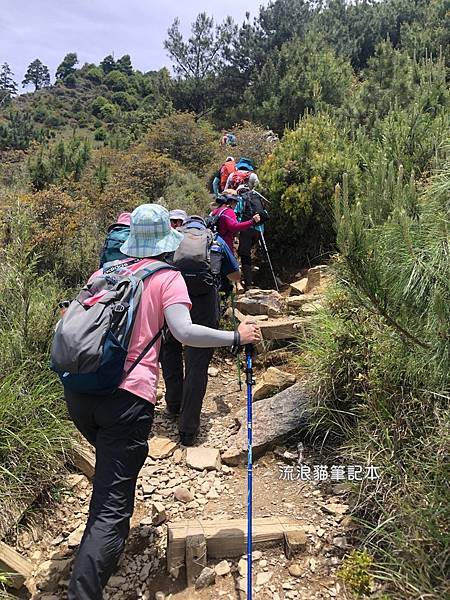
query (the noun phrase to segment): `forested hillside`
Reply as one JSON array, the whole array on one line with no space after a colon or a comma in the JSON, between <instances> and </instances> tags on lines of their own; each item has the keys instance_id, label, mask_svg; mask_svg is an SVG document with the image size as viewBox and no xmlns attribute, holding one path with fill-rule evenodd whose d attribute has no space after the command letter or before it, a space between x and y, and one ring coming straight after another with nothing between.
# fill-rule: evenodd
<instances>
[{"instance_id":1,"label":"forested hillside","mask_svg":"<svg viewBox=\"0 0 450 600\"><path fill-rule=\"evenodd\" d=\"M377 464L382 475L378 481L354 483L355 516L362 524L342 576L356 597L371 597L373 580L383 583L383 599L444 599L448 593L448 495L446 461L449 440L450 256L449 234L450 162L450 0L321 0L274 0L253 19L216 23L207 14L199 14L187 37L176 20L169 29L165 45L174 70L137 72L129 55L116 59L108 55L97 64L79 65L75 48L65 56L53 77L38 56L25 74L12 74L6 56L0 58L0 213L2 228L0 255L0 466L1 526L10 519L17 502L55 483L73 437L56 379L48 369L48 353L59 299L69 297L95 268L106 229L120 212L149 201L203 215L209 211L211 177L231 150L220 146L221 131L234 131L239 144L231 152L255 159L262 193L271 201L266 239L278 276L285 278L307 266L330 261L335 278L324 309L318 313L308 346L297 351L317 401L308 440L361 464ZM17 95L20 79L35 90Z\"/></svg>"}]
</instances>

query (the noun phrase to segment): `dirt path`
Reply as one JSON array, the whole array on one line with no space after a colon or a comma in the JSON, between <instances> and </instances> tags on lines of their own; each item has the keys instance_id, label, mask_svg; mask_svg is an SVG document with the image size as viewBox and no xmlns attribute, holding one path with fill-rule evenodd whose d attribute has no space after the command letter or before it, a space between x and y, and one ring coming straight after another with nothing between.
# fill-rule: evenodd
<instances>
[{"instance_id":1,"label":"dirt path","mask_svg":"<svg viewBox=\"0 0 450 600\"><path fill-rule=\"evenodd\" d=\"M156 500L164 505L168 521L198 518L246 518L246 467L223 467L218 471L200 472L186 466L182 449L178 446L170 457L157 460L148 458L139 478L136 507L126 551L116 572L105 591L105 600L153 600L157 591L163 592L164 600L213 599L243 599L247 595L239 589L243 580L238 569L239 559L227 559L230 573L217 577L214 585L201 590L185 589L185 578L183 570L176 579L166 574L165 561L167 527L165 523L157 527L151 526L151 505ZM288 561L281 547L264 549L254 557L255 580L254 599L259 600L346 598L335 574L347 544L345 535L350 519L323 507L330 504L345 505L341 486L314 481L298 481L286 476L285 466L296 468L297 460L281 460L280 451L267 453L256 462L254 469L254 516L288 516L297 520L307 530L307 544L305 552ZM35 576L29 583L30 594L21 597L45 600L60 600L64 598L72 559L83 530L87 515L91 485L83 475L71 474L46 510L38 511L17 534L17 549L31 559L35 567ZM215 364L221 369L217 377L211 377L204 406L199 444L224 450L236 428L234 414L245 405L244 393L239 392L232 360L222 360ZM157 406L153 435L168 437L178 443L176 425L165 417L164 404L161 400ZM185 503L174 498L174 490L180 486L191 491L193 499ZM303 451L303 463L311 466L323 463L323 458L310 454L307 449ZM293 437L282 447L296 454L300 438ZM213 567L221 561L217 560L207 563Z\"/></svg>"}]
</instances>

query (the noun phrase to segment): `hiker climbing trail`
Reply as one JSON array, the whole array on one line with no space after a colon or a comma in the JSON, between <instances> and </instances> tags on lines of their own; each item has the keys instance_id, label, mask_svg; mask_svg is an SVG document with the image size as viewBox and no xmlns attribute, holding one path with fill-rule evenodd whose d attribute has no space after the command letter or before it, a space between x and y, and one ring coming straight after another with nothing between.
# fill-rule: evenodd
<instances>
[{"instance_id":1,"label":"hiker climbing trail","mask_svg":"<svg viewBox=\"0 0 450 600\"><path fill-rule=\"evenodd\" d=\"M246 439L245 400L246 390L239 391L233 358L222 352L212 365L197 447L185 448L179 445L176 425L167 415L161 401L157 406L148 456L138 478L137 498L130 536L117 571L110 579L104 595L106 599L178 600L220 598L246 598L247 559L234 529L214 552L209 552L208 535L219 535L226 523L245 523L247 509L245 444L238 441ZM308 399L301 373L292 356L287 364L263 368L263 360L270 360L271 352L255 357L254 418L253 440L256 459L253 468L253 597L260 600L344 598L336 573L347 544L346 533L352 524L346 516L345 485L297 477L298 467L303 464L313 470L323 459L304 449L298 432L302 415L307 414ZM72 473L67 476L50 513L38 512L16 536L17 550L32 563L33 575L26 582L31 595L23 596L43 600L54 600L64 597L72 560L84 529L92 485L85 475ZM257 309L270 314L270 320L289 321L289 300L298 296L282 296L271 290L252 290L237 300L239 308L251 314ZM208 523L203 528L206 537L185 534L186 555L177 553L170 544L179 522ZM311 269L303 287L309 302L320 302L320 286L326 277L325 267ZM192 552L201 559L199 572L189 572ZM90 475L88 452L78 465ZM260 523L264 523L264 538L273 542L260 545ZM186 566L192 586L186 589ZM269 322L269 315L260 315L261 324ZM270 410L277 414L277 406L280 418L270 418ZM298 330L285 329L289 338ZM296 284L286 293L297 293ZM158 395L162 398L163 388L160 383Z\"/></svg>"}]
</instances>

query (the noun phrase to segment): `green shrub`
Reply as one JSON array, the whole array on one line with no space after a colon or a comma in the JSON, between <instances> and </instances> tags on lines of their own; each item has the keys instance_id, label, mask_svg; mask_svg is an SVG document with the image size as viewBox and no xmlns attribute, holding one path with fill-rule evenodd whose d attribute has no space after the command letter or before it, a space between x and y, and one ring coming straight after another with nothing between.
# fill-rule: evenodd
<instances>
[{"instance_id":1,"label":"green shrub","mask_svg":"<svg viewBox=\"0 0 450 600\"><path fill-rule=\"evenodd\" d=\"M180 162L183 166L197 174L203 174L207 168L215 164L218 149L217 136L210 125L205 121L196 119L195 115L188 113L174 113L155 122L151 127L145 139L145 143L149 148L166 154L171 158Z\"/></svg>"},{"instance_id":2,"label":"green shrub","mask_svg":"<svg viewBox=\"0 0 450 600\"><path fill-rule=\"evenodd\" d=\"M295 130L287 132L270 157L260 170L261 185L264 193L270 201L271 220L268 229L268 239L274 255L286 261L285 247L290 247L289 262L300 264L308 258L312 260L322 254L330 251L333 247L335 237L332 217L334 187L341 180L343 172L350 172L355 178L358 171L355 158L347 141L330 118L325 115L305 117Z\"/></svg>"},{"instance_id":3,"label":"green shrub","mask_svg":"<svg viewBox=\"0 0 450 600\"><path fill-rule=\"evenodd\" d=\"M113 70L106 75L104 79L104 83L111 91L116 92L127 91L129 84L129 80L128 76L121 72L117 70Z\"/></svg>"},{"instance_id":4,"label":"green shrub","mask_svg":"<svg viewBox=\"0 0 450 600\"><path fill-rule=\"evenodd\" d=\"M106 130L102 127L96 129L94 135L94 139L97 141L103 141L107 139L108 134Z\"/></svg>"},{"instance_id":5,"label":"green shrub","mask_svg":"<svg viewBox=\"0 0 450 600\"><path fill-rule=\"evenodd\" d=\"M366 551L352 551L350 555L346 557L338 572L339 576L350 588L358 597L363 596L369 596L371 591L373 578L370 573L369 570L373 564L373 559Z\"/></svg>"},{"instance_id":6,"label":"green shrub","mask_svg":"<svg viewBox=\"0 0 450 600\"><path fill-rule=\"evenodd\" d=\"M227 155L232 154L236 160L241 156L249 157L253 160L257 169L261 166L276 147L277 142L268 140L268 129L249 121L245 121L233 128L232 132L236 135L237 145L234 149L227 146L221 150L221 160L223 163Z\"/></svg>"},{"instance_id":7,"label":"green shrub","mask_svg":"<svg viewBox=\"0 0 450 600\"><path fill-rule=\"evenodd\" d=\"M102 69L98 67L94 66L91 66L90 68L85 71L84 76L85 78L94 83L99 84L102 82L104 73Z\"/></svg>"},{"instance_id":8,"label":"green shrub","mask_svg":"<svg viewBox=\"0 0 450 600\"><path fill-rule=\"evenodd\" d=\"M112 94L111 98L112 102L118 105L122 110L129 111L137 109L139 105L139 102L136 97L126 92L120 91L122 92L116 92Z\"/></svg>"},{"instance_id":9,"label":"green shrub","mask_svg":"<svg viewBox=\"0 0 450 600\"><path fill-rule=\"evenodd\" d=\"M97 96L97 98L92 102L91 107L92 112L95 116L100 117L101 117L101 111L103 107L107 104L108 104L108 100L103 96Z\"/></svg>"},{"instance_id":10,"label":"green shrub","mask_svg":"<svg viewBox=\"0 0 450 600\"><path fill-rule=\"evenodd\" d=\"M163 192L163 203L169 210L177 208L181 208L186 211L189 215L196 214L202 216L208 215L211 210L210 206L211 198L202 180L191 172L177 172L169 178L168 183Z\"/></svg>"},{"instance_id":11,"label":"green shrub","mask_svg":"<svg viewBox=\"0 0 450 600\"><path fill-rule=\"evenodd\" d=\"M100 247L102 240L98 238L96 214L85 198L71 196L61 188L57 186L51 186L47 189L34 194L29 194L22 198L25 210L33 211L33 224L24 243L26 248L36 254L37 266L40 272L50 271L69 287L80 283L86 278L87 274L93 272L97 266Z\"/></svg>"},{"instance_id":12,"label":"green shrub","mask_svg":"<svg viewBox=\"0 0 450 600\"><path fill-rule=\"evenodd\" d=\"M108 102L100 108L99 113L101 118L108 123L112 123L112 122L116 121L119 115L119 110L116 105L115 105L110 102Z\"/></svg>"}]
</instances>

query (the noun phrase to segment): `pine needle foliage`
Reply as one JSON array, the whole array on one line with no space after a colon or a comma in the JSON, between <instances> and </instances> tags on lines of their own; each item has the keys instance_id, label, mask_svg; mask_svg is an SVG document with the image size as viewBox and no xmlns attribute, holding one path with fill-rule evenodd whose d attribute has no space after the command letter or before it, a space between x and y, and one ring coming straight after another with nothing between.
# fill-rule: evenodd
<instances>
[{"instance_id":1,"label":"pine needle foliage","mask_svg":"<svg viewBox=\"0 0 450 600\"><path fill-rule=\"evenodd\" d=\"M420 189L412 177L383 159L371 169L353 203L349 201L349 181L344 175L342 188L337 188L335 204L339 255L334 264L337 282L329 294L327 305L317 318L305 360L311 373L316 402L311 433L322 439L337 439L350 464L376 465L380 476L376 481L362 481L356 497L356 510L366 534L361 542L375 558L372 571L376 578L388 585L389 593L400 600L441 599L450 593L447 576L450 546L446 530L449 517L446 453L450 439L450 357L450 247L449 226L450 166L449 162Z\"/></svg>"}]
</instances>

